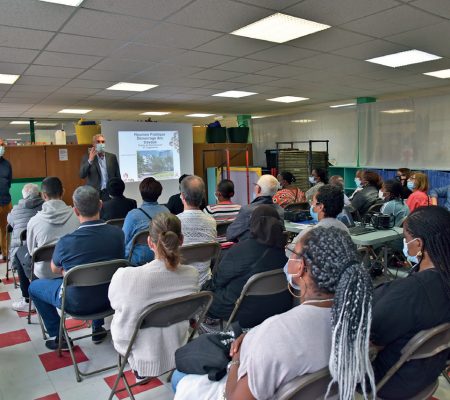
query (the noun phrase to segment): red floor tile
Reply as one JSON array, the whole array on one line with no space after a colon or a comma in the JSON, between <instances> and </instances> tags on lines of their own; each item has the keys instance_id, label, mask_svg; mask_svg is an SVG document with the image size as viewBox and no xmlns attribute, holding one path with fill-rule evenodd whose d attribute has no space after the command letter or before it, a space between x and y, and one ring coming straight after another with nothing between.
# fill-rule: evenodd
<instances>
[{"instance_id":1,"label":"red floor tile","mask_svg":"<svg viewBox=\"0 0 450 400\"><path fill-rule=\"evenodd\" d=\"M43 397L41 397L34 400L61 400L58 394L56 393L51 394Z\"/></svg>"},{"instance_id":2,"label":"red floor tile","mask_svg":"<svg viewBox=\"0 0 450 400\"><path fill-rule=\"evenodd\" d=\"M18 311L16 311L19 317L21 318L26 317L28 316L28 312ZM36 311L32 311L31 315L32 313L32 315L36 314Z\"/></svg>"},{"instance_id":3,"label":"red floor tile","mask_svg":"<svg viewBox=\"0 0 450 400\"><path fill-rule=\"evenodd\" d=\"M4 333L0 334L0 348L2 348L10 346L31 341L30 337L25 329L20 329L22 330L18 330Z\"/></svg>"},{"instance_id":4,"label":"red floor tile","mask_svg":"<svg viewBox=\"0 0 450 400\"><path fill-rule=\"evenodd\" d=\"M12 284L14 282L12 277L8 278L9 279L3 278L2 280L3 284ZM19 283L19 280L16 276L15 281L16 279L16 283Z\"/></svg>"},{"instance_id":5,"label":"red floor tile","mask_svg":"<svg viewBox=\"0 0 450 400\"><path fill-rule=\"evenodd\" d=\"M131 389L133 394L135 395L149 390L162 385L162 383L159 379L155 378L150 381L144 385L139 385ZM123 380L121 379L117 388L117 390L124 389L116 394L118 399L125 399L129 397L124 385ZM126 379L129 385L136 383L135 377L132 371L130 370L125 372ZM105 381L111 389L113 387L117 374L104 378Z\"/></svg>"},{"instance_id":6,"label":"red floor tile","mask_svg":"<svg viewBox=\"0 0 450 400\"><path fill-rule=\"evenodd\" d=\"M9 293L7 292L0 292L0 301L10 300L11 299Z\"/></svg>"},{"instance_id":7,"label":"red floor tile","mask_svg":"<svg viewBox=\"0 0 450 400\"><path fill-rule=\"evenodd\" d=\"M40 354L39 357L46 371L48 372L52 371L72 365L69 351L63 351L60 358L57 351L51 351L51 352ZM83 352L79 346L74 346L75 359L79 363L84 362L89 360Z\"/></svg>"},{"instance_id":8,"label":"red floor tile","mask_svg":"<svg viewBox=\"0 0 450 400\"><path fill-rule=\"evenodd\" d=\"M82 321L73 319L66 319L65 323L67 331L74 331L82 329L87 328L90 326L86 321Z\"/></svg>"}]
</instances>

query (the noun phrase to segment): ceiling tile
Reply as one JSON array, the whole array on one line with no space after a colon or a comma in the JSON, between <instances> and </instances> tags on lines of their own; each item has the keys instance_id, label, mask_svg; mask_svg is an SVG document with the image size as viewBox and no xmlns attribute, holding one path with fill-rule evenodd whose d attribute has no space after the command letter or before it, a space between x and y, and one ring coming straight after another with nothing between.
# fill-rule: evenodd
<instances>
[{"instance_id":1,"label":"ceiling tile","mask_svg":"<svg viewBox=\"0 0 450 400\"><path fill-rule=\"evenodd\" d=\"M61 86L69 82L69 79L65 78L46 77L40 76L35 76L23 75L18 79L17 84L26 85L47 86L51 86L56 87Z\"/></svg>"},{"instance_id":2,"label":"ceiling tile","mask_svg":"<svg viewBox=\"0 0 450 400\"><path fill-rule=\"evenodd\" d=\"M38 52L37 50L23 49L19 49L7 47L0 47L0 62L21 63L31 63L36 56L37 56Z\"/></svg>"},{"instance_id":3,"label":"ceiling tile","mask_svg":"<svg viewBox=\"0 0 450 400\"><path fill-rule=\"evenodd\" d=\"M62 78L73 78L83 72L85 70L78 68L74 68L56 67L35 65L31 65L25 73L25 75L44 76Z\"/></svg>"},{"instance_id":4,"label":"ceiling tile","mask_svg":"<svg viewBox=\"0 0 450 400\"><path fill-rule=\"evenodd\" d=\"M219 90L223 91L228 90L233 90L240 89L241 86L242 88L242 83L241 83L229 81L225 82L212 82L209 84L203 87L204 88L216 89Z\"/></svg>"},{"instance_id":5,"label":"ceiling tile","mask_svg":"<svg viewBox=\"0 0 450 400\"><path fill-rule=\"evenodd\" d=\"M126 45L114 52L114 58L120 58L140 60L149 61L161 62L173 57L183 54L185 51L180 49L168 48L157 46L150 46L142 44L136 43L127 43Z\"/></svg>"},{"instance_id":6,"label":"ceiling tile","mask_svg":"<svg viewBox=\"0 0 450 400\"><path fill-rule=\"evenodd\" d=\"M154 19L156 20L163 19L188 4L192 0L163 0L165 1L157 0L109 0L105 2L104 0L85 0L82 5L85 8L100 10L126 15Z\"/></svg>"},{"instance_id":7,"label":"ceiling tile","mask_svg":"<svg viewBox=\"0 0 450 400\"><path fill-rule=\"evenodd\" d=\"M183 65L201 67L207 68L212 67L225 63L234 59L233 57L222 55L206 53L195 51L188 51L180 55L167 59L167 63L179 65Z\"/></svg>"},{"instance_id":8,"label":"ceiling tile","mask_svg":"<svg viewBox=\"0 0 450 400\"><path fill-rule=\"evenodd\" d=\"M301 1L302 0L285 0L281 1L277 0L240 0L241 3L245 3L257 6L271 9L279 11L283 10L292 5Z\"/></svg>"},{"instance_id":9,"label":"ceiling tile","mask_svg":"<svg viewBox=\"0 0 450 400\"><path fill-rule=\"evenodd\" d=\"M24 48L33 49L42 49L55 34L51 32L37 30L27 29L5 26L0 26L0 45L8 47Z\"/></svg>"},{"instance_id":10,"label":"ceiling tile","mask_svg":"<svg viewBox=\"0 0 450 400\"><path fill-rule=\"evenodd\" d=\"M112 86L113 84L117 82L118 81L108 81L94 80L90 80L75 78L77 79L70 80L66 85L67 87L84 88L89 88L104 89L104 88Z\"/></svg>"},{"instance_id":11,"label":"ceiling tile","mask_svg":"<svg viewBox=\"0 0 450 400\"><path fill-rule=\"evenodd\" d=\"M64 27L61 31L64 33L74 34L99 38L125 40L130 40L141 32L150 28L154 22L147 20L128 16L113 14L97 11L87 10L80 7L75 15Z\"/></svg>"},{"instance_id":12,"label":"ceiling tile","mask_svg":"<svg viewBox=\"0 0 450 400\"><path fill-rule=\"evenodd\" d=\"M284 78L300 76L305 73L312 71L310 69L286 65L279 65L274 67L260 71L258 71L258 74L263 75L275 77Z\"/></svg>"},{"instance_id":13,"label":"ceiling tile","mask_svg":"<svg viewBox=\"0 0 450 400\"><path fill-rule=\"evenodd\" d=\"M45 85L47 86L29 85L24 85L16 84L11 88L10 92L25 92L30 93L34 92L39 93L50 93L56 90L60 86L53 86Z\"/></svg>"},{"instance_id":14,"label":"ceiling tile","mask_svg":"<svg viewBox=\"0 0 450 400\"><path fill-rule=\"evenodd\" d=\"M89 80L110 81L115 82L124 81L132 75L130 73L126 73L113 71L109 71L99 70L90 69L76 78L83 80L85 79Z\"/></svg>"},{"instance_id":15,"label":"ceiling tile","mask_svg":"<svg viewBox=\"0 0 450 400\"><path fill-rule=\"evenodd\" d=\"M241 73L227 71L223 71L215 69L209 69L191 75L191 77L200 79L213 80L225 80L236 77L241 75Z\"/></svg>"},{"instance_id":16,"label":"ceiling tile","mask_svg":"<svg viewBox=\"0 0 450 400\"><path fill-rule=\"evenodd\" d=\"M276 66L278 64L263 61L259 61L242 58L229 62L225 63L217 67L217 69L240 72L245 73L250 73L255 72L272 67Z\"/></svg>"},{"instance_id":17,"label":"ceiling tile","mask_svg":"<svg viewBox=\"0 0 450 400\"><path fill-rule=\"evenodd\" d=\"M117 40L111 40L81 36L64 34L57 34L55 38L50 42L46 49L47 50L70 53L91 55L98 56L106 56L125 43Z\"/></svg>"},{"instance_id":18,"label":"ceiling tile","mask_svg":"<svg viewBox=\"0 0 450 400\"><path fill-rule=\"evenodd\" d=\"M350 22L341 26L343 28L353 31L382 38L388 36L420 28L426 26L437 24L444 21L441 17L433 16L428 13L418 10L407 5L403 5L389 10Z\"/></svg>"},{"instance_id":19,"label":"ceiling tile","mask_svg":"<svg viewBox=\"0 0 450 400\"><path fill-rule=\"evenodd\" d=\"M272 14L270 10L260 8L228 0L197 0L192 3L167 19L171 22L183 25L227 33L231 32L235 30Z\"/></svg>"},{"instance_id":20,"label":"ceiling tile","mask_svg":"<svg viewBox=\"0 0 450 400\"><path fill-rule=\"evenodd\" d=\"M309 68L316 69L327 69L333 65L345 65L354 62L354 60L350 58L335 55L331 54L319 54L321 55L314 56L303 60L292 62L291 65L296 66Z\"/></svg>"},{"instance_id":21,"label":"ceiling tile","mask_svg":"<svg viewBox=\"0 0 450 400\"><path fill-rule=\"evenodd\" d=\"M194 67L168 64L157 64L156 66L149 69L141 73L133 75L133 80L130 80L130 82L140 82L143 78L145 82L147 80L149 82L154 82L155 84L170 83L176 78L181 78L201 71L203 69Z\"/></svg>"},{"instance_id":22,"label":"ceiling tile","mask_svg":"<svg viewBox=\"0 0 450 400\"><path fill-rule=\"evenodd\" d=\"M20 75L21 74L27 69L28 65L28 64L7 63L4 63L0 62L0 73L5 74L16 74Z\"/></svg>"},{"instance_id":23,"label":"ceiling tile","mask_svg":"<svg viewBox=\"0 0 450 400\"><path fill-rule=\"evenodd\" d=\"M257 52L252 54L248 56L248 58L272 62L283 63L290 63L294 61L307 58L316 55L320 54L319 52L306 49L302 49L297 47L285 45L278 45L268 49Z\"/></svg>"},{"instance_id":24,"label":"ceiling tile","mask_svg":"<svg viewBox=\"0 0 450 400\"><path fill-rule=\"evenodd\" d=\"M84 55L77 55L69 53L64 53L44 51L39 56L34 62L34 64L42 65L55 66L67 67L80 68L88 68L92 66L96 63L101 60L101 57L92 56Z\"/></svg>"},{"instance_id":25,"label":"ceiling tile","mask_svg":"<svg viewBox=\"0 0 450 400\"><path fill-rule=\"evenodd\" d=\"M417 7L434 14L450 19L450 2L446 0L417 0L410 3L415 7Z\"/></svg>"},{"instance_id":26,"label":"ceiling tile","mask_svg":"<svg viewBox=\"0 0 450 400\"><path fill-rule=\"evenodd\" d=\"M343 56L357 59L362 60L366 60L372 58L394 53L403 51L411 49L409 47L378 39L376 39L369 42L348 47L333 51L333 53Z\"/></svg>"},{"instance_id":27,"label":"ceiling tile","mask_svg":"<svg viewBox=\"0 0 450 400\"><path fill-rule=\"evenodd\" d=\"M230 81L234 82L238 82L248 84L254 84L270 82L270 81L278 79L279 78L272 78L267 76L255 74L245 74L247 75L242 75L237 77L231 78Z\"/></svg>"},{"instance_id":28,"label":"ceiling tile","mask_svg":"<svg viewBox=\"0 0 450 400\"><path fill-rule=\"evenodd\" d=\"M248 55L274 46L274 44L269 42L231 35L225 35L195 49L197 50L217 54L222 54L240 57L243 57Z\"/></svg>"},{"instance_id":29,"label":"ceiling tile","mask_svg":"<svg viewBox=\"0 0 450 400\"><path fill-rule=\"evenodd\" d=\"M118 58L107 58L94 66L93 69L97 69L101 70L122 72L132 74L142 71L151 67L155 65L155 62L133 60Z\"/></svg>"},{"instance_id":30,"label":"ceiling tile","mask_svg":"<svg viewBox=\"0 0 450 400\"><path fill-rule=\"evenodd\" d=\"M200 79L192 78L188 77L190 78L175 79L170 82L171 87L172 86L177 87L178 91L175 93L177 93L181 90L185 90L185 88L199 88L207 85L211 83L211 81L209 80ZM167 86L164 85L161 89L161 90L166 91Z\"/></svg>"}]
</instances>

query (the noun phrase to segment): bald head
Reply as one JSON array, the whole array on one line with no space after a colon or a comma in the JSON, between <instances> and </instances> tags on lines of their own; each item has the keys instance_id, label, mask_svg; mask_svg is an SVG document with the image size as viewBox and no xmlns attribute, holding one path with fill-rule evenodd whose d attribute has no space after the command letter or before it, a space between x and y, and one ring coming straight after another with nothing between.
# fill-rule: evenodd
<instances>
[{"instance_id":1,"label":"bald head","mask_svg":"<svg viewBox=\"0 0 450 400\"><path fill-rule=\"evenodd\" d=\"M195 175L191 175L183 179L181 183L181 194L183 199L188 206L192 207L199 208L202 202L205 192L205 186L202 178Z\"/></svg>"}]
</instances>

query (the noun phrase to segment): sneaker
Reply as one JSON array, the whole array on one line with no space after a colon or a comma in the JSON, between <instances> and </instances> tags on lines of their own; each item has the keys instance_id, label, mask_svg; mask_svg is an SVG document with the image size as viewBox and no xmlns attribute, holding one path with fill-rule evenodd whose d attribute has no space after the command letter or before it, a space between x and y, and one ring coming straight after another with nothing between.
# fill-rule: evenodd
<instances>
[{"instance_id":1,"label":"sneaker","mask_svg":"<svg viewBox=\"0 0 450 400\"><path fill-rule=\"evenodd\" d=\"M55 337L55 339L51 339L46 341L45 344L48 349L52 350L56 350L58 349L59 339L58 337ZM64 351L68 351L69 349L68 343L67 342L63 336L62 341L61 350ZM70 342L72 346L73 344L72 340L71 339Z\"/></svg>"},{"instance_id":2,"label":"sneaker","mask_svg":"<svg viewBox=\"0 0 450 400\"><path fill-rule=\"evenodd\" d=\"M144 377L139 375L137 371L133 370L134 375L136 380L136 384L141 385L148 383L148 381L152 378L148 377Z\"/></svg>"},{"instance_id":3,"label":"sneaker","mask_svg":"<svg viewBox=\"0 0 450 400\"><path fill-rule=\"evenodd\" d=\"M25 298L22 297L20 300L12 302L12 309L16 311L24 312L28 312L29 310L29 302L27 302ZM31 311L35 311L35 308L33 303L31 301Z\"/></svg>"},{"instance_id":4,"label":"sneaker","mask_svg":"<svg viewBox=\"0 0 450 400\"><path fill-rule=\"evenodd\" d=\"M99 327L97 328L92 328L93 336L92 335L92 340L94 344L98 344L102 343L107 336L107 332L103 327Z\"/></svg>"}]
</instances>

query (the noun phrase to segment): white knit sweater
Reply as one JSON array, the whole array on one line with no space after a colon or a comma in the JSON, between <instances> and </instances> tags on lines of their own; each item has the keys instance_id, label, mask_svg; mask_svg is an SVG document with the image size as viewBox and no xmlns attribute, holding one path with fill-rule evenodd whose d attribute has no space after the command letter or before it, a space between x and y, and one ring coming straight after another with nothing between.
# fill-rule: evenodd
<instances>
[{"instance_id":1,"label":"white knit sweater","mask_svg":"<svg viewBox=\"0 0 450 400\"><path fill-rule=\"evenodd\" d=\"M191 294L198 291L198 272L194 267L181 265L174 271L167 270L163 261L155 260L140 267L128 267L117 270L112 279L109 289L109 297L111 305L115 312L111 325L111 331L114 347L120 354L124 355L134 330L136 322L142 310L151 304ZM129 360L131 368L137 371L140 376L157 376L175 367L174 353L184 342L189 324L185 321L165 328L147 328L139 332L133 347Z\"/></svg>"}]
</instances>

